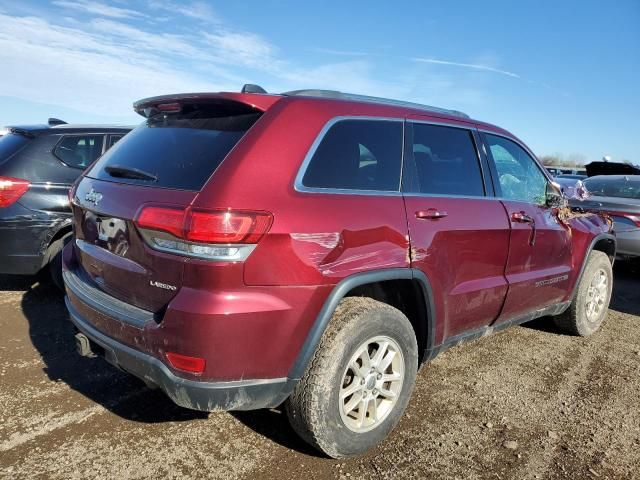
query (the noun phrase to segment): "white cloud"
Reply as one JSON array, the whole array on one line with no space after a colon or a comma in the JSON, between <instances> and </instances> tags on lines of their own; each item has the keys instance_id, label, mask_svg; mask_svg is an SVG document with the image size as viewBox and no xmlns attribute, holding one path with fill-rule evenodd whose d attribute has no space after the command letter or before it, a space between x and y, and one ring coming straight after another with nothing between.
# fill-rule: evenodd
<instances>
[{"instance_id":1,"label":"white cloud","mask_svg":"<svg viewBox=\"0 0 640 480\"><path fill-rule=\"evenodd\" d=\"M149 0L149 5L152 9L159 10L163 10L171 14L177 14L194 19L206 22L220 22L220 20L211 6L207 3L203 1L196 1L190 2L182 1L160 0Z\"/></svg>"},{"instance_id":2,"label":"white cloud","mask_svg":"<svg viewBox=\"0 0 640 480\"><path fill-rule=\"evenodd\" d=\"M486 71L496 73L515 78L522 78L518 74L508 71L495 68L487 65L479 64L475 64L455 62L451 61L440 60L428 58L413 58L412 60L416 62L434 64L453 66L473 69Z\"/></svg>"},{"instance_id":3,"label":"white cloud","mask_svg":"<svg viewBox=\"0 0 640 480\"><path fill-rule=\"evenodd\" d=\"M140 12L125 8L116 7L88 0L54 0L52 3L57 6L65 8L84 12L107 17L118 18L132 18L145 16Z\"/></svg>"},{"instance_id":4,"label":"white cloud","mask_svg":"<svg viewBox=\"0 0 640 480\"><path fill-rule=\"evenodd\" d=\"M331 49L318 47L316 48L312 48L309 50L319 53L338 56L351 56L360 57L369 55L366 52Z\"/></svg>"},{"instance_id":5,"label":"white cloud","mask_svg":"<svg viewBox=\"0 0 640 480\"><path fill-rule=\"evenodd\" d=\"M131 102L143 97L170 92L215 90L237 88L237 82L230 83L223 75L215 75L210 82L168 64L159 56L145 54L134 47L118 44L80 30L50 25L46 21L30 17L23 18L0 15L0 60L4 71L12 74L0 76L0 91L5 95L45 103L57 103L81 111L116 116L131 112Z\"/></svg>"},{"instance_id":6,"label":"white cloud","mask_svg":"<svg viewBox=\"0 0 640 480\"><path fill-rule=\"evenodd\" d=\"M2 95L48 104L55 103L84 112L116 116L131 112L131 102L147 96L188 91L238 91L243 83L259 83L275 92L307 88L323 88L416 101L460 109L481 104L486 96L469 82L454 82L451 76L432 71L426 72L409 62L402 76L381 72L381 65L364 56L331 63L318 63L307 66L284 58L278 48L263 37L252 32L240 31L219 23L200 28L172 29L172 33L159 31L157 25L138 21L135 26L103 15L77 22L0 14L0 63L7 74L0 76L0 91Z\"/></svg>"},{"instance_id":7,"label":"white cloud","mask_svg":"<svg viewBox=\"0 0 640 480\"><path fill-rule=\"evenodd\" d=\"M252 33L228 31L221 29L216 32L204 32L203 36L206 42L213 53L219 55L222 59L231 64L237 64L252 67L262 68L266 70L273 70L279 62L275 57L276 53L276 48L267 41L258 35Z\"/></svg>"}]
</instances>

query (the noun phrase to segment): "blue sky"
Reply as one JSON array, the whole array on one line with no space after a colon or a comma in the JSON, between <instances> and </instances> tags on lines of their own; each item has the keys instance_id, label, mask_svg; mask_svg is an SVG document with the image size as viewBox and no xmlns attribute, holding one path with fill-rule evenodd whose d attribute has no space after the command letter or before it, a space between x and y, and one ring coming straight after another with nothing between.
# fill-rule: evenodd
<instances>
[{"instance_id":1,"label":"blue sky","mask_svg":"<svg viewBox=\"0 0 640 480\"><path fill-rule=\"evenodd\" d=\"M217 2L166 0L69 0L0 2L0 125L41 122L51 115L73 122L139 123L131 108L132 101L148 96L186 91L239 90L243 83L257 83L274 92L305 88L325 88L415 101L465 111L475 118L495 123L520 136L538 155L559 154L593 160L609 154L616 160L628 159L640 164L640 1L568 1L348 2L290 2L271 0L256 2Z\"/></svg>"}]
</instances>

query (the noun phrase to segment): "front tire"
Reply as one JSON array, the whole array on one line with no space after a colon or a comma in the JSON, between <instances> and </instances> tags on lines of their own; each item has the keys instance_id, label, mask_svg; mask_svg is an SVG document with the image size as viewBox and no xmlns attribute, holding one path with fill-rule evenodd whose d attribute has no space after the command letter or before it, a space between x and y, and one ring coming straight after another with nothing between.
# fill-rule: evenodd
<instances>
[{"instance_id":1,"label":"front tire","mask_svg":"<svg viewBox=\"0 0 640 480\"><path fill-rule=\"evenodd\" d=\"M292 427L304 440L334 459L362 454L382 442L397 424L408 403L415 381L418 363L418 349L414 331L407 317L394 307L366 297L348 297L341 301L305 373L286 403L286 410Z\"/></svg>"},{"instance_id":2,"label":"front tire","mask_svg":"<svg viewBox=\"0 0 640 480\"><path fill-rule=\"evenodd\" d=\"M605 253L598 251L592 251L589 255L586 266L577 289L577 293L570 306L566 311L554 318L556 325L563 331L571 335L584 336L589 336L599 329L603 323L606 316L612 292L613 274L611 262Z\"/></svg>"}]
</instances>

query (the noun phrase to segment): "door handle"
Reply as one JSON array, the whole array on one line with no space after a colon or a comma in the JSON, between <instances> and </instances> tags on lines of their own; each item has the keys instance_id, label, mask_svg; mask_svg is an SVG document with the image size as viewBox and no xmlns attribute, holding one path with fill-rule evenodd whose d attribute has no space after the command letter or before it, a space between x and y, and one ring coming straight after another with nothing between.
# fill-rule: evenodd
<instances>
[{"instance_id":1,"label":"door handle","mask_svg":"<svg viewBox=\"0 0 640 480\"><path fill-rule=\"evenodd\" d=\"M532 230L530 235L529 242L530 246L534 246L536 238L536 228L535 219L523 211L517 212L512 212L511 217L512 222L525 223L530 225Z\"/></svg>"},{"instance_id":2,"label":"door handle","mask_svg":"<svg viewBox=\"0 0 640 480\"><path fill-rule=\"evenodd\" d=\"M511 215L511 220L515 222L533 224L535 224L535 220L530 216L525 213L524 211L519 211L521 212L513 212Z\"/></svg>"},{"instance_id":3,"label":"door handle","mask_svg":"<svg viewBox=\"0 0 640 480\"><path fill-rule=\"evenodd\" d=\"M436 208L428 208L430 209L416 211L415 214L416 218L420 219L424 219L435 220L446 217L448 215L447 212L435 209Z\"/></svg>"}]
</instances>

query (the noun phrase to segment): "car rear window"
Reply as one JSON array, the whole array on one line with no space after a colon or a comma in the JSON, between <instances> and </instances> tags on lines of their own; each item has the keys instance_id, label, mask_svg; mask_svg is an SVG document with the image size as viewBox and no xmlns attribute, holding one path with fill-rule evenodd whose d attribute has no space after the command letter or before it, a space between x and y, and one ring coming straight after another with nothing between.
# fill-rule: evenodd
<instances>
[{"instance_id":1,"label":"car rear window","mask_svg":"<svg viewBox=\"0 0 640 480\"><path fill-rule=\"evenodd\" d=\"M262 114L245 105L192 104L182 105L180 113L158 113L153 115L119 141L95 163L86 176L102 180L158 187L196 191L201 189L212 174L231 150Z\"/></svg>"},{"instance_id":2,"label":"car rear window","mask_svg":"<svg viewBox=\"0 0 640 480\"><path fill-rule=\"evenodd\" d=\"M626 177L621 179L609 178L591 178L584 181L584 185L589 193L594 196L614 197L634 199L640 199L640 180L632 180Z\"/></svg>"},{"instance_id":3,"label":"car rear window","mask_svg":"<svg viewBox=\"0 0 640 480\"><path fill-rule=\"evenodd\" d=\"M22 135L9 133L0 137L0 164L3 163L20 150L29 142L30 138Z\"/></svg>"}]
</instances>

